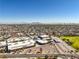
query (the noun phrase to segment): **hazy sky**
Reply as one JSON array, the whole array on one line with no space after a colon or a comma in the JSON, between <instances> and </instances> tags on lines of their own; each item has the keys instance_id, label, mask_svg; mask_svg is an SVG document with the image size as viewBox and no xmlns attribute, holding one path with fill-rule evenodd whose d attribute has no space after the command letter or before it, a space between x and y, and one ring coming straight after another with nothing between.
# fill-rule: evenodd
<instances>
[{"instance_id":1,"label":"hazy sky","mask_svg":"<svg viewBox=\"0 0 79 59\"><path fill-rule=\"evenodd\" d=\"M17 23L26 22L24 23L29 22L35 22L50 23L79 23L79 0L0 0L0 23Z\"/></svg>"}]
</instances>

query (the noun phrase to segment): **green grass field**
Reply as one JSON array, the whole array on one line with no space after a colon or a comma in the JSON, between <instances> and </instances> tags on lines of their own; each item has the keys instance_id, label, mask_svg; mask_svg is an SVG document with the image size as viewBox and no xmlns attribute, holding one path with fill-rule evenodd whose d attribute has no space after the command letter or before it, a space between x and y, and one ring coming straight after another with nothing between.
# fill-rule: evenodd
<instances>
[{"instance_id":1,"label":"green grass field","mask_svg":"<svg viewBox=\"0 0 79 59\"><path fill-rule=\"evenodd\" d=\"M79 51L79 36L61 36L60 38L65 41L67 42L68 41L72 43L71 45L70 43L70 45Z\"/></svg>"}]
</instances>

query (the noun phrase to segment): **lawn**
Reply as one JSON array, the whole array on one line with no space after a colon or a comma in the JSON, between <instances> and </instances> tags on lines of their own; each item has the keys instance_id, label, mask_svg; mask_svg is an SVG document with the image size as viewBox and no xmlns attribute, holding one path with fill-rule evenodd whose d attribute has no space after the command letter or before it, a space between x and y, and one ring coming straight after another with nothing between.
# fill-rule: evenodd
<instances>
[{"instance_id":1,"label":"lawn","mask_svg":"<svg viewBox=\"0 0 79 59\"><path fill-rule=\"evenodd\" d=\"M61 36L60 38L66 42L68 42L68 41L72 43L71 45L70 43L70 45L79 51L79 36Z\"/></svg>"}]
</instances>

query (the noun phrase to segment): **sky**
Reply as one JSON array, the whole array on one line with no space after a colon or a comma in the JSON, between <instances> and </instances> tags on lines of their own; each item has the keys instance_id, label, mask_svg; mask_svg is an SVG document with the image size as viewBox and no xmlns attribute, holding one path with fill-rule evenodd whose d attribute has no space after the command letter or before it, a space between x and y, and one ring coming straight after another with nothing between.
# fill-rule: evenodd
<instances>
[{"instance_id":1,"label":"sky","mask_svg":"<svg viewBox=\"0 0 79 59\"><path fill-rule=\"evenodd\" d=\"M79 23L79 0L0 0L0 23L29 23L34 22L49 23Z\"/></svg>"}]
</instances>

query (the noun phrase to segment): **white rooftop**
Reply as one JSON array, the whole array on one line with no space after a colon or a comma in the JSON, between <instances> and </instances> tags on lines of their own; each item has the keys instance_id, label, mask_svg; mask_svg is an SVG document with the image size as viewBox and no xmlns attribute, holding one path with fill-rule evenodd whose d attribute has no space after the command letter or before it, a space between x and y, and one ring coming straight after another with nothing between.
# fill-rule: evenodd
<instances>
[{"instance_id":1,"label":"white rooftop","mask_svg":"<svg viewBox=\"0 0 79 59\"><path fill-rule=\"evenodd\" d=\"M46 40L36 40L40 43L48 43L48 41Z\"/></svg>"},{"instance_id":2,"label":"white rooftop","mask_svg":"<svg viewBox=\"0 0 79 59\"><path fill-rule=\"evenodd\" d=\"M8 43L9 47L8 45L9 50L20 49L18 48L28 47L34 45L35 41L31 40L25 40L27 41L23 41L12 43Z\"/></svg>"}]
</instances>

